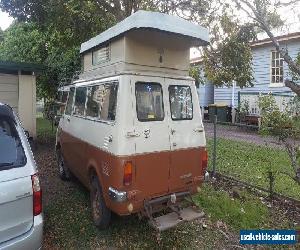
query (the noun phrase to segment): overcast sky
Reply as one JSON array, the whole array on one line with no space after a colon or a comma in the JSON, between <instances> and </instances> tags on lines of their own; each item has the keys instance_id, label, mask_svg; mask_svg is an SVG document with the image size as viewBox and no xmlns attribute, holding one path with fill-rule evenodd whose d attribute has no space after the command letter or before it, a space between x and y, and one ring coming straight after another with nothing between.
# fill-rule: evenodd
<instances>
[{"instance_id":1,"label":"overcast sky","mask_svg":"<svg viewBox=\"0 0 300 250\"><path fill-rule=\"evenodd\" d=\"M9 27L10 23L11 24L13 20L13 18L9 17L9 15L8 14L1 11L0 12L0 26L2 30L4 30Z\"/></svg>"},{"instance_id":2,"label":"overcast sky","mask_svg":"<svg viewBox=\"0 0 300 250\"><path fill-rule=\"evenodd\" d=\"M300 24L299 20L300 10L300 0L299 0L299 4L295 7L294 7L292 11L291 10L286 8L287 9L281 8L282 9L278 12L281 14L283 20L286 20L287 25L285 26L283 30L277 32L280 33L288 33L298 31L300 31ZM7 29L12 22L14 20L8 14L3 12L0 9L0 26L2 30L3 30Z\"/></svg>"}]
</instances>

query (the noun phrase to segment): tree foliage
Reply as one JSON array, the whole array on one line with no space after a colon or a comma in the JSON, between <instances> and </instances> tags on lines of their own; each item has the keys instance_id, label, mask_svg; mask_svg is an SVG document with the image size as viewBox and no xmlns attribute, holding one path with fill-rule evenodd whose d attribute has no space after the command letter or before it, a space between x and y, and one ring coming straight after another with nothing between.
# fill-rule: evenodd
<instances>
[{"instance_id":1,"label":"tree foliage","mask_svg":"<svg viewBox=\"0 0 300 250\"><path fill-rule=\"evenodd\" d=\"M259 100L259 105L261 112L262 121L262 125L260 130L263 135L269 135L277 138L280 143L284 145L290 158L292 167L293 167L295 174L296 175L291 177L298 183L300 184L300 146L299 142L300 138L300 97L293 98L290 102L286 104L284 109L282 110L279 108L273 95L267 95L265 96L261 96Z\"/></svg>"},{"instance_id":2,"label":"tree foliage","mask_svg":"<svg viewBox=\"0 0 300 250\"><path fill-rule=\"evenodd\" d=\"M240 26L234 23L230 23L227 27L223 28L227 31L228 36L224 40L222 43L220 43L216 49L212 48L209 48L205 50L204 58L205 70L208 79L216 85L219 86L227 85L231 85L232 81L236 81L237 85L241 87L248 87L253 85L252 66L252 54L251 49L249 45L249 41L254 40L256 36L255 32L252 26ZM230 22L230 20L226 21Z\"/></svg>"},{"instance_id":3,"label":"tree foliage","mask_svg":"<svg viewBox=\"0 0 300 250\"><path fill-rule=\"evenodd\" d=\"M14 1L1 1L0 5L3 10L8 12L17 19L1 36L0 32L0 60L8 61L27 62L37 63L46 66L45 71L37 77L37 94L39 98L51 99L55 96L58 83L63 79L72 77L75 71L80 70L80 56L79 51L81 43L111 26L114 22L114 18L108 14L104 15L98 15L98 9L95 5L91 5L89 1L39 1L29 1L18 0Z\"/></svg>"},{"instance_id":4,"label":"tree foliage","mask_svg":"<svg viewBox=\"0 0 300 250\"><path fill-rule=\"evenodd\" d=\"M234 0L238 8L242 10L252 19L252 23L262 30L268 35L272 42L275 48L281 55L287 64L294 77L299 78L300 76L300 65L296 61L292 59L288 52L287 48L281 48L280 44L272 32L272 28L282 26L283 22L277 12L278 9L283 6L289 6L291 10L294 5L300 2L296 0L288 0L284 1L274 0ZM289 88L300 97L300 85L296 83L293 79L285 79L285 86Z\"/></svg>"},{"instance_id":5,"label":"tree foliage","mask_svg":"<svg viewBox=\"0 0 300 250\"><path fill-rule=\"evenodd\" d=\"M0 0L0 8L16 18L18 23L25 23L21 29L13 25L8 33L4 31L5 41L1 43L1 31L0 33L1 53L2 59L39 62L45 64L48 70L42 75L39 86L43 87L42 96L53 96L58 81L63 78L68 77L79 68L80 57L78 51L81 43L100 33L109 27L140 9L153 10L175 15L200 24L210 29L211 45L203 50L205 75L214 83L218 85L231 85L234 80L239 87L252 86L252 57L249 42L255 39L257 33L261 30L266 30L257 16L263 17L264 22L269 30L282 24L275 7L276 0L260 0L242 1L234 0L236 6L220 0L140 0L89 0L85 1L73 0ZM18 53L17 48L10 45L18 42L9 34L21 32L21 37L29 39L37 39L33 48L41 50L34 56L32 52L26 53L31 47L32 42L22 45L23 50ZM237 7L248 14L252 18L252 22L241 22L237 12L233 9ZM27 35L24 31L26 24L30 30ZM191 69L194 76L200 73L195 74L195 69ZM254 6L255 12L247 5Z\"/></svg>"}]
</instances>

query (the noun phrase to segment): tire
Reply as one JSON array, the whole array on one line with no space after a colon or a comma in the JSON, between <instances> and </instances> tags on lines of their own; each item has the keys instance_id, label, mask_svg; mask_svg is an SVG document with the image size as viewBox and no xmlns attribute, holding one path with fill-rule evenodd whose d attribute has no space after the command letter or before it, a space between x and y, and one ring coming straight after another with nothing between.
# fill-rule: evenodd
<instances>
[{"instance_id":1,"label":"tire","mask_svg":"<svg viewBox=\"0 0 300 250\"><path fill-rule=\"evenodd\" d=\"M91 186L90 193L91 205L93 221L97 228L101 229L105 229L109 226L111 219L111 212L107 207L104 200L102 190L99 182L97 176L93 176L91 179Z\"/></svg>"},{"instance_id":2,"label":"tire","mask_svg":"<svg viewBox=\"0 0 300 250\"><path fill-rule=\"evenodd\" d=\"M66 164L65 163L62 153L60 149L58 149L56 153L57 157L57 161L59 173L60 178L64 181L69 181L71 178L71 173Z\"/></svg>"}]
</instances>

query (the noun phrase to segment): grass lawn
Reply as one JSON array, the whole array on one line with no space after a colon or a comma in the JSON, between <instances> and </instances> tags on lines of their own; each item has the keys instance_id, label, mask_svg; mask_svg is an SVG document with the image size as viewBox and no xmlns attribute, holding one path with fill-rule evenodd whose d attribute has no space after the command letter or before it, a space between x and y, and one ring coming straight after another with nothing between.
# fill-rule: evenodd
<instances>
[{"instance_id":1,"label":"grass lawn","mask_svg":"<svg viewBox=\"0 0 300 250\"><path fill-rule=\"evenodd\" d=\"M36 119L37 133L38 140L41 141L41 140L43 141L46 139L51 139L55 137L56 129L56 128L53 124L53 129L52 126L51 121L48 120L41 117L40 117Z\"/></svg>"},{"instance_id":2,"label":"grass lawn","mask_svg":"<svg viewBox=\"0 0 300 250\"><path fill-rule=\"evenodd\" d=\"M219 138L217 141L217 171L236 178L265 188L269 188L268 171L274 171L276 176L275 183L275 191L277 192L300 200L300 186L287 176L279 173L280 172L287 172L293 175L293 171L287 153L283 150L261 146L249 143L229 140ZM213 141L209 139L208 143L210 158L212 160ZM210 159L209 164L209 169L212 169L212 162Z\"/></svg>"}]
</instances>

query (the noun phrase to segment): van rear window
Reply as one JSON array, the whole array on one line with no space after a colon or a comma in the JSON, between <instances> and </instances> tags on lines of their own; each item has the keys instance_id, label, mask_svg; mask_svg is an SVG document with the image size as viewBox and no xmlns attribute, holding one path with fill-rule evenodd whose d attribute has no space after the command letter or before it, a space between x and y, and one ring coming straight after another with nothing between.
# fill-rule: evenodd
<instances>
[{"instance_id":1,"label":"van rear window","mask_svg":"<svg viewBox=\"0 0 300 250\"><path fill-rule=\"evenodd\" d=\"M10 118L6 116L0 116L0 171L3 170L11 168L21 167L25 165L27 160L19 137L16 129L14 121Z\"/></svg>"},{"instance_id":2,"label":"van rear window","mask_svg":"<svg viewBox=\"0 0 300 250\"><path fill-rule=\"evenodd\" d=\"M136 85L136 104L137 116L139 121L162 121L164 118L163 95L162 88L160 84L159 83L137 82Z\"/></svg>"},{"instance_id":3,"label":"van rear window","mask_svg":"<svg viewBox=\"0 0 300 250\"><path fill-rule=\"evenodd\" d=\"M192 101L191 88L188 86L173 85L169 86L169 96L172 120L192 120L193 118L193 106Z\"/></svg>"}]
</instances>

